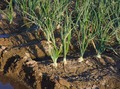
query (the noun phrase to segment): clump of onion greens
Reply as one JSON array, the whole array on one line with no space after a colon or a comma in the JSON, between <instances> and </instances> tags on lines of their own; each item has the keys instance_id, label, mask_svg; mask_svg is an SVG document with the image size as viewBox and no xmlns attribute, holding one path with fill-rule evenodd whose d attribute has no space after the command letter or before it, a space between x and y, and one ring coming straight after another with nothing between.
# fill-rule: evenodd
<instances>
[{"instance_id":1,"label":"clump of onion greens","mask_svg":"<svg viewBox=\"0 0 120 89\"><path fill-rule=\"evenodd\" d=\"M69 15L67 10L66 13L64 17L64 21L61 27L61 35L62 43L63 47L62 45L63 49L63 60L64 64L67 64L66 57L67 53L68 53L71 40L71 33L73 29L73 25L72 18L70 12Z\"/></svg>"},{"instance_id":2,"label":"clump of onion greens","mask_svg":"<svg viewBox=\"0 0 120 89\"><path fill-rule=\"evenodd\" d=\"M4 14L7 20L8 20L10 24L13 22L13 19L15 15L15 13L13 9L13 0L8 1L10 2L6 1L8 4L8 8L7 9L3 11L4 10L0 10L0 12L4 13L3 14L3 16Z\"/></svg>"},{"instance_id":3,"label":"clump of onion greens","mask_svg":"<svg viewBox=\"0 0 120 89\"><path fill-rule=\"evenodd\" d=\"M96 32L95 33L96 28L95 30L95 24L94 24L92 19L94 19L94 14L93 16L94 12L94 8L93 10L91 0L86 1L82 0L83 1L80 7L79 6L75 6L77 7L76 11L77 10L76 12L78 13L77 15L76 26L77 26L76 30L75 30L77 34L79 47L80 53L80 59L79 57L78 62L82 62L84 60L83 56L84 58L84 54L88 46L91 41L95 36ZM77 3L76 5L78 5Z\"/></svg>"},{"instance_id":4,"label":"clump of onion greens","mask_svg":"<svg viewBox=\"0 0 120 89\"><path fill-rule=\"evenodd\" d=\"M27 14L29 18L28 18L30 22L34 23L34 24L38 25L43 32L47 41L49 55L51 58L53 62L53 64L56 68L57 66L57 61L62 51L62 43L58 48L58 45L56 43L55 37L56 38L54 33L56 29L57 25L63 21L62 17L64 16L64 12L65 12L69 2L69 0L64 0L66 1L62 0L61 1L57 0L52 0L54 1L48 0L40 0L40 4L37 6L37 10L38 10L36 14L35 10L30 11L32 12L32 14L28 12L25 12L26 16Z\"/></svg>"},{"instance_id":5,"label":"clump of onion greens","mask_svg":"<svg viewBox=\"0 0 120 89\"><path fill-rule=\"evenodd\" d=\"M33 23L29 20L33 19L30 17L33 16L35 16L37 13L37 9L40 5L40 1L42 0L15 0L16 6L17 4L17 9L21 14L23 19L24 25L27 25L25 26L30 27L32 24ZM30 14L31 16L29 16ZM29 14L29 15L28 16L28 14Z\"/></svg>"},{"instance_id":6,"label":"clump of onion greens","mask_svg":"<svg viewBox=\"0 0 120 89\"><path fill-rule=\"evenodd\" d=\"M105 48L111 48L110 44L109 44L112 39L113 35L114 37L115 29L115 25L114 27L116 19L115 17L113 18L111 17L115 16L115 11L114 13L113 7L111 3L111 2L108 1L104 2L104 0L100 0L102 1L98 2L98 8L96 10L97 18L95 19L96 21L94 22L98 33L97 34L96 39L93 40L95 41L92 41L94 47L97 53L97 57L100 58L101 58L101 54L107 49Z\"/></svg>"}]
</instances>

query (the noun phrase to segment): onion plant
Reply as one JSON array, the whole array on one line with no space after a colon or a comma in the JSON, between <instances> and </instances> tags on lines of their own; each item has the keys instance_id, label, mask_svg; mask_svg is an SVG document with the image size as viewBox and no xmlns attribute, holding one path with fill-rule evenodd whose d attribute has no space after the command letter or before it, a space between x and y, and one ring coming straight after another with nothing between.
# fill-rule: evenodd
<instances>
[{"instance_id":1,"label":"onion plant","mask_svg":"<svg viewBox=\"0 0 120 89\"><path fill-rule=\"evenodd\" d=\"M67 64L66 57L67 53L68 53L71 40L71 33L73 29L73 27L72 18L70 12L69 15L67 10L66 13L64 17L64 22L61 27L61 36L63 48L63 60L64 64Z\"/></svg>"},{"instance_id":2,"label":"onion plant","mask_svg":"<svg viewBox=\"0 0 120 89\"><path fill-rule=\"evenodd\" d=\"M33 10L34 12L37 8L38 5L39 7L40 1L41 0L15 0L16 4L20 7L19 8L22 12L23 16L26 16L26 13L23 12L30 12L28 13L33 14Z\"/></svg>"},{"instance_id":3,"label":"onion plant","mask_svg":"<svg viewBox=\"0 0 120 89\"><path fill-rule=\"evenodd\" d=\"M15 0L15 1L18 6L17 10L18 8L18 10L22 15L24 23L27 27L30 27L31 25L31 21L28 20L32 18L31 17L25 13L29 13L32 17L32 15L36 15L34 14L38 12L36 12L38 6L40 5L40 0Z\"/></svg>"},{"instance_id":4,"label":"onion plant","mask_svg":"<svg viewBox=\"0 0 120 89\"><path fill-rule=\"evenodd\" d=\"M119 45L120 43L120 27L116 29L115 35Z\"/></svg>"},{"instance_id":5,"label":"onion plant","mask_svg":"<svg viewBox=\"0 0 120 89\"><path fill-rule=\"evenodd\" d=\"M6 1L8 4L8 8L4 11L0 10L0 12L2 12L5 16L9 22L11 24L15 15L13 14L15 14L13 8L13 0L10 0L9 2L6 0Z\"/></svg>"},{"instance_id":6,"label":"onion plant","mask_svg":"<svg viewBox=\"0 0 120 89\"><path fill-rule=\"evenodd\" d=\"M84 54L88 46L91 41L95 36L96 32L95 33L96 28L95 30L95 24L93 23L94 15L94 8L93 10L91 0L86 1L82 0L82 3L80 7L79 6L75 6L77 7L76 10L78 11L75 11L79 14L77 14L76 27L77 25L76 32L78 37L78 41L80 53L80 59L79 57L78 62L82 62L84 60L83 56L84 58ZM80 1L76 2L78 3ZM79 5L79 4L75 4L78 5Z\"/></svg>"},{"instance_id":7,"label":"onion plant","mask_svg":"<svg viewBox=\"0 0 120 89\"><path fill-rule=\"evenodd\" d=\"M60 49L56 44L55 39L54 32L56 25L55 23L54 25L54 21L52 19L48 18L47 20L46 18L46 23L43 23L47 26L44 28L45 34L45 36L47 40L48 50L48 52L52 59L54 63L54 66L57 67L57 63L58 57L59 57L62 50L62 46L61 44Z\"/></svg>"},{"instance_id":8,"label":"onion plant","mask_svg":"<svg viewBox=\"0 0 120 89\"><path fill-rule=\"evenodd\" d=\"M56 29L57 25L63 21L62 17L64 16L64 13L68 5L69 1L70 0L59 0L61 1L57 0L40 0L40 4L37 7L37 11L38 9L37 14L33 9L32 12L33 14L26 12L26 16L27 15L31 18L27 18L30 19L28 20L37 25L38 25L43 32L47 41L48 47L49 56L50 56L53 61L55 67L57 67L57 61L59 56L60 56L62 49L62 43L59 48L57 45L55 39L56 38L54 33Z\"/></svg>"},{"instance_id":9,"label":"onion plant","mask_svg":"<svg viewBox=\"0 0 120 89\"><path fill-rule=\"evenodd\" d=\"M95 38L92 42L95 49L96 49L98 59L99 58L101 58L101 54L107 49L105 48L110 48L110 44L107 43L110 43L111 39L113 36L115 32L115 26L114 26L116 19L115 17L113 18L112 19L113 15L115 15L114 10L112 10L111 6L111 2L107 1L106 2L103 0L102 0L98 2L98 8L96 10L97 18L95 19L96 21L94 22L97 30L98 31L96 39Z\"/></svg>"},{"instance_id":10,"label":"onion plant","mask_svg":"<svg viewBox=\"0 0 120 89\"><path fill-rule=\"evenodd\" d=\"M43 10L44 9L45 12L46 10L45 14L47 15L44 20L44 26L45 24L44 28L45 27L43 31L44 31L46 37L48 42L49 47L50 45L49 49L49 53L54 63L54 66L57 67L57 60L60 55L60 54L62 50L61 47L62 49L62 43L59 49L57 46L55 40L54 32L56 27L60 22L61 24L62 19L61 19L63 16L65 10L66 10L68 2L66 3L62 1L61 2L54 0L54 3L53 1L52 6L49 0L47 3L48 3L47 6L49 7L45 8L44 6ZM52 44L52 48L49 43L50 41ZM48 22L49 21L51 22Z\"/></svg>"},{"instance_id":11,"label":"onion plant","mask_svg":"<svg viewBox=\"0 0 120 89\"><path fill-rule=\"evenodd\" d=\"M118 42L119 45L120 43L120 1L116 1L116 2L113 0L115 2L112 4L113 10L112 8L112 13L114 10L114 17L116 17L117 18L115 22L116 31L115 34L116 38ZM116 25L117 25L117 26L116 27Z\"/></svg>"}]
</instances>

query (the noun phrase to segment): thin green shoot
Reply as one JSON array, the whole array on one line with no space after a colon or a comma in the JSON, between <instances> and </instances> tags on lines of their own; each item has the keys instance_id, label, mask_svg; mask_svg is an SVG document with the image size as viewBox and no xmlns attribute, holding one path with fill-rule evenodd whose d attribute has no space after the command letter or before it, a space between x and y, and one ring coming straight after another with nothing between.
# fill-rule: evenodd
<instances>
[{"instance_id":1,"label":"thin green shoot","mask_svg":"<svg viewBox=\"0 0 120 89\"><path fill-rule=\"evenodd\" d=\"M61 27L61 36L63 48L63 60L64 64L67 64L66 57L67 53L68 53L71 40L71 33L73 29L72 27L73 25L71 15L71 13L69 16L67 11L64 17L64 22L62 26Z\"/></svg>"},{"instance_id":2,"label":"thin green shoot","mask_svg":"<svg viewBox=\"0 0 120 89\"><path fill-rule=\"evenodd\" d=\"M20 7L17 8L18 10L22 15L23 21L25 26L26 25L28 27L30 27L32 25L31 21L28 21L32 18L28 15L34 16L37 12L36 13L38 6L39 8L40 2L40 0L15 0L16 4Z\"/></svg>"},{"instance_id":3,"label":"thin green shoot","mask_svg":"<svg viewBox=\"0 0 120 89\"><path fill-rule=\"evenodd\" d=\"M119 28L117 29L116 30L115 35L119 45L120 43L120 28Z\"/></svg>"},{"instance_id":4,"label":"thin green shoot","mask_svg":"<svg viewBox=\"0 0 120 89\"><path fill-rule=\"evenodd\" d=\"M99 58L101 58L101 54L108 48L110 48L110 45L108 45L108 41L109 43L111 39L114 35L115 31L114 23L116 19L115 17L114 19L110 17L112 17L113 14L114 16L114 10L112 13L111 9L111 5L108 1L108 4L110 4L108 7L107 4L102 1L101 2L100 0L99 5L96 11L97 17L94 21L97 31L98 32L96 37L92 43L96 51L98 59Z\"/></svg>"},{"instance_id":5,"label":"thin green shoot","mask_svg":"<svg viewBox=\"0 0 120 89\"><path fill-rule=\"evenodd\" d=\"M11 24L13 21L13 19L15 15L13 8L13 4L12 1L14 0L10 0L10 2L6 1L8 4L8 8L5 10L4 11L0 10L5 16L9 22Z\"/></svg>"},{"instance_id":6,"label":"thin green shoot","mask_svg":"<svg viewBox=\"0 0 120 89\"><path fill-rule=\"evenodd\" d=\"M54 64L53 64L56 69L57 67L57 62L58 58L60 55L62 50L61 49L62 49L62 45L61 44L60 48L56 45L55 39L54 32L56 25L55 23L54 25L54 21L48 18L47 20L46 18L46 22L45 25L46 23L46 28L44 28L45 34L46 40L47 38L48 49L49 55L50 55L52 59Z\"/></svg>"},{"instance_id":7,"label":"thin green shoot","mask_svg":"<svg viewBox=\"0 0 120 89\"><path fill-rule=\"evenodd\" d=\"M77 11L78 15L76 16L78 16L76 22L76 27L77 27L75 31L76 31L78 37L78 41L80 53L80 57L78 58L78 62L80 62L84 61L84 54L88 46L91 41L95 36L95 34L96 34L94 30L96 30L95 27L95 25L91 19L93 18L94 20L94 15L91 15L94 13L94 9L90 7L92 7L91 1L89 0L87 2L85 1L84 0L81 7L77 7Z\"/></svg>"}]
</instances>

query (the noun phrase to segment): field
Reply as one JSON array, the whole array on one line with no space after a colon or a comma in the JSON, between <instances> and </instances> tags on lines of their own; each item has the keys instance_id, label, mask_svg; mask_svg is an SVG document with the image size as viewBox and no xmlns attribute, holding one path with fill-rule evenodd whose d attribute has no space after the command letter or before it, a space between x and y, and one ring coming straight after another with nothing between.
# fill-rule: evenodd
<instances>
[{"instance_id":1,"label":"field","mask_svg":"<svg viewBox=\"0 0 120 89\"><path fill-rule=\"evenodd\" d=\"M120 89L120 0L2 0L0 3L0 70L4 75L23 82L31 89Z\"/></svg>"}]
</instances>

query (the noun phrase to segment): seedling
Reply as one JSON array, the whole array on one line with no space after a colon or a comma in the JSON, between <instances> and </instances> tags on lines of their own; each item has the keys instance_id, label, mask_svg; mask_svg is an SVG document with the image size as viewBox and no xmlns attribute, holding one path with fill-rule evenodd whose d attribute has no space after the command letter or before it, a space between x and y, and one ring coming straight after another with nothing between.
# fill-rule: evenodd
<instances>
[{"instance_id":1,"label":"seedling","mask_svg":"<svg viewBox=\"0 0 120 89\"><path fill-rule=\"evenodd\" d=\"M64 64L67 64L66 57L67 53L68 53L71 40L71 33L73 29L73 25L72 21L71 14L69 15L67 11L64 17L64 22L62 26L61 27L61 36L63 48L63 60Z\"/></svg>"},{"instance_id":2,"label":"seedling","mask_svg":"<svg viewBox=\"0 0 120 89\"><path fill-rule=\"evenodd\" d=\"M7 20L8 20L10 24L13 22L13 19L15 15L13 8L13 0L10 0L9 2L6 0L6 1L8 4L8 8L4 10L5 11L0 10L3 14L3 16L4 14Z\"/></svg>"},{"instance_id":3,"label":"seedling","mask_svg":"<svg viewBox=\"0 0 120 89\"><path fill-rule=\"evenodd\" d=\"M101 58L101 54L107 49L105 48L110 48L110 45L108 45L108 41L110 44L111 39L114 35L115 31L114 23L116 19L115 17L114 19L110 16L114 15L114 10L112 13L111 9L112 11L111 6L112 5L108 2L105 3L104 1L100 1L97 9L96 12L97 16L96 14L97 17L94 21L98 33L97 34L96 39L95 37L94 41L92 41L94 47L97 53L97 57L100 58ZM107 6L107 4L110 4L110 6Z\"/></svg>"},{"instance_id":4,"label":"seedling","mask_svg":"<svg viewBox=\"0 0 120 89\"><path fill-rule=\"evenodd\" d=\"M90 0L86 1L88 2L84 1L82 2L82 6L81 7L77 6L75 7L77 7L76 10L78 11L75 11L79 14L77 15L78 17L76 19L76 30L75 30L77 34L79 47L80 53L80 59L79 57L78 62L80 62L84 61L84 54L88 46L88 45L95 36L96 32L95 33L96 28L95 30L95 25L91 19L94 19L94 16L92 15L94 12L93 8L91 8L92 6L90 5L92 5ZM76 5L78 5L77 3Z\"/></svg>"}]
</instances>

